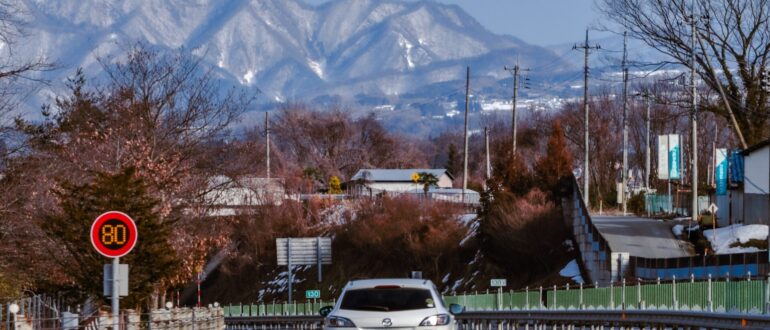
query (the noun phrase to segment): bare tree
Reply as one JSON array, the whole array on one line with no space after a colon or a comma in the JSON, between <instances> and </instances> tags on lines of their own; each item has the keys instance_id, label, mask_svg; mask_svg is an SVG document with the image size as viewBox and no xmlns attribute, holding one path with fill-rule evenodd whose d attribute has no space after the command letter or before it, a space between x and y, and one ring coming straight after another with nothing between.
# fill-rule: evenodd
<instances>
[{"instance_id":1,"label":"bare tree","mask_svg":"<svg viewBox=\"0 0 770 330\"><path fill-rule=\"evenodd\" d=\"M0 0L0 144L9 137L12 126L11 118L19 113L15 112L21 98L28 94L35 84L46 82L39 76L39 72L51 70L53 66L45 57L25 58L16 53L16 45L27 36L24 31L25 21L25 14L22 9L21 4L14 0ZM0 158L9 157L13 152L18 150L14 144L0 149Z\"/></svg>"},{"instance_id":2,"label":"bare tree","mask_svg":"<svg viewBox=\"0 0 770 330\"><path fill-rule=\"evenodd\" d=\"M708 87L715 91L724 90L738 126L749 145L768 137L768 95L761 89L760 81L770 55L770 2L766 0L743 1L739 0L708 0L696 1L674 0L600 0L599 9L610 19L624 26L630 34L672 58L679 64L689 65L692 50L690 24L695 19L698 42L694 51L697 70L700 77ZM713 112L728 119L730 115L721 100L705 99L703 104L704 110Z\"/></svg>"}]
</instances>

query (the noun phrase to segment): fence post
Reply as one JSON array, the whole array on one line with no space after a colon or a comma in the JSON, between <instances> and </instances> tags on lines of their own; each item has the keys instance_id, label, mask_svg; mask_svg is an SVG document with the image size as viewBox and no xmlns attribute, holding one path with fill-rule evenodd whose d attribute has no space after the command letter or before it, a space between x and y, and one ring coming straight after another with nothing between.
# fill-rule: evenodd
<instances>
[{"instance_id":1,"label":"fence post","mask_svg":"<svg viewBox=\"0 0 770 330\"><path fill-rule=\"evenodd\" d=\"M672 284L672 290L673 306L673 310L678 310L678 304L676 290L676 275L673 275Z\"/></svg>"},{"instance_id":2,"label":"fence post","mask_svg":"<svg viewBox=\"0 0 770 330\"><path fill-rule=\"evenodd\" d=\"M526 310L530 310L529 295L528 285L525 289L525 306Z\"/></svg>"},{"instance_id":3,"label":"fence post","mask_svg":"<svg viewBox=\"0 0 770 330\"><path fill-rule=\"evenodd\" d=\"M641 310L643 310L645 309L644 302L642 298L641 289L641 280L639 279L637 279L637 308Z\"/></svg>"},{"instance_id":4,"label":"fence post","mask_svg":"<svg viewBox=\"0 0 770 330\"><path fill-rule=\"evenodd\" d=\"M542 286L540 286L539 291L539 308L542 309L544 308L543 297L543 290Z\"/></svg>"},{"instance_id":5,"label":"fence post","mask_svg":"<svg viewBox=\"0 0 770 330\"><path fill-rule=\"evenodd\" d=\"M557 291L557 287L555 284L553 287L553 308L551 309L557 309L557 301L556 297Z\"/></svg>"},{"instance_id":6,"label":"fence post","mask_svg":"<svg viewBox=\"0 0 770 330\"><path fill-rule=\"evenodd\" d=\"M713 300L712 283L712 279L711 274L708 274L708 310L709 312L713 312L714 311L713 304Z\"/></svg>"},{"instance_id":7,"label":"fence post","mask_svg":"<svg viewBox=\"0 0 770 330\"><path fill-rule=\"evenodd\" d=\"M584 308L583 297L583 284L582 282L578 284L580 285L579 292L579 304L578 308L581 310L585 309Z\"/></svg>"},{"instance_id":8,"label":"fence post","mask_svg":"<svg viewBox=\"0 0 770 330\"><path fill-rule=\"evenodd\" d=\"M614 298L614 285L612 281L610 281L610 298L609 305L610 303L609 309L615 309Z\"/></svg>"},{"instance_id":9,"label":"fence post","mask_svg":"<svg viewBox=\"0 0 770 330\"><path fill-rule=\"evenodd\" d=\"M770 276L769 274L767 280L765 283L765 307L763 312L766 314L770 313L769 308L770 310Z\"/></svg>"},{"instance_id":10,"label":"fence post","mask_svg":"<svg viewBox=\"0 0 770 330\"><path fill-rule=\"evenodd\" d=\"M626 280L624 277L622 280L622 287L621 298L622 300L621 305L621 309L625 310L626 308Z\"/></svg>"}]
</instances>

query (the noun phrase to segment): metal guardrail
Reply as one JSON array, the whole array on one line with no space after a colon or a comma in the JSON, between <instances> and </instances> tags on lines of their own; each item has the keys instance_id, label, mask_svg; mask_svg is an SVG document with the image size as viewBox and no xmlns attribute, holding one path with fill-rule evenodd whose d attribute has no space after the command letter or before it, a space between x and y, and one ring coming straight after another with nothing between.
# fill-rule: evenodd
<instances>
[{"instance_id":1,"label":"metal guardrail","mask_svg":"<svg viewBox=\"0 0 770 330\"><path fill-rule=\"evenodd\" d=\"M697 312L667 311L615 310L571 311L530 310L528 311L490 311L468 312L456 316L457 329L462 330L512 329L527 328L532 325L534 329L559 326L566 326L570 328L577 326L596 326L641 327L654 326L658 328L675 327L715 328L724 329L770 329L770 317L757 315L721 314ZM312 330L321 328L323 320L321 316L263 316L259 317L235 317L225 318L226 330L291 329Z\"/></svg>"},{"instance_id":2,"label":"metal guardrail","mask_svg":"<svg viewBox=\"0 0 770 330\"><path fill-rule=\"evenodd\" d=\"M563 326L570 328L577 326L595 326L642 327L653 326L659 329L669 327L682 327L732 329L770 329L770 317L753 315L721 314L696 312L662 311L596 310L590 311L560 311L535 310L531 311L477 312L464 313L457 316L458 330L517 329L532 325L536 329Z\"/></svg>"},{"instance_id":3,"label":"metal guardrail","mask_svg":"<svg viewBox=\"0 0 770 330\"><path fill-rule=\"evenodd\" d=\"M260 329L265 330L269 329L273 330L278 329L295 329L306 330L321 329L323 322L323 318L319 315L307 315L303 316L259 316L237 317L225 317L225 327L229 330L256 330Z\"/></svg>"}]
</instances>

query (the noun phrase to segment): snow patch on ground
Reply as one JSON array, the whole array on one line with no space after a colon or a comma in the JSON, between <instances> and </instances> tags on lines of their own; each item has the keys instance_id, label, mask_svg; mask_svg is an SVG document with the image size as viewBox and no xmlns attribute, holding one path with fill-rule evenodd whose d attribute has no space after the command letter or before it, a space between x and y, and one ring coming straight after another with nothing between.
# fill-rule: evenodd
<instances>
[{"instance_id":1,"label":"snow patch on ground","mask_svg":"<svg viewBox=\"0 0 770 330\"><path fill-rule=\"evenodd\" d=\"M574 259L568 263L559 273L560 276L570 278L577 283L585 283L581 275L579 267L577 263Z\"/></svg>"},{"instance_id":2,"label":"snow patch on ground","mask_svg":"<svg viewBox=\"0 0 770 330\"><path fill-rule=\"evenodd\" d=\"M757 248L753 247L730 247L731 244L738 242L745 244L751 239L760 240L766 240L768 235L768 225L746 225L736 224L734 225L716 229L716 233L712 230L706 230L702 233L710 242L712 247L717 254L747 253L761 251Z\"/></svg>"},{"instance_id":3,"label":"snow patch on ground","mask_svg":"<svg viewBox=\"0 0 770 330\"><path fill-rule=\"evenodd\" d=\"M468 227L467 235L460 241L459 245L463 247L465 243L476 235L477 230L479 222L474 220L478 219L476 214L466 214L459 217L459 221L463 224Z\"/></svg>"},{"instance_id":4,"label":"snow patch on ground","mask_svg":"<svg viewBox=\"0 0 770 330\"><path fill-rule=\"evenodd\" d=\"M344 202L339 204L334 205L325 209L321 213L322 223L326 225L340 225L345 224L348 219L352 220L356 220L356 214L353 209L353 208Z\"/></svg>"},{"instance_id":5,"label":"snow patch on ground","mask_svg":"<svg viewBox=\"0 0 770 330\"><path fill-rule=\"evenodd\" d=\"M673 234L677 237L681 236L683 232L684 228L684 226L680 224L676 224L672 229Z\"/></svg>"}]
</instances>

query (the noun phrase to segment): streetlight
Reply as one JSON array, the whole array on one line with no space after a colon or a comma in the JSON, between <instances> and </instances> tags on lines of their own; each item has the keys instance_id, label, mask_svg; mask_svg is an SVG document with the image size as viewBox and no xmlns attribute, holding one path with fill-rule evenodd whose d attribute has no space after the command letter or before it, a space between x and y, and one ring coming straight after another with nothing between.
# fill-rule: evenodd
<instances>
[{"instance_id":1,"label":"streetlight","mask_svg":"<svg viewBox=\"0 0 770 330\"><path fill-rule=\"evenodd\" d=\"M19 305L15 303L13 303L9 306L8 310L13 316L13 329L15 330L17 326L16 327L17 319L17 314L19 313L20 309Z\"/></svg>"}]
</instances>

